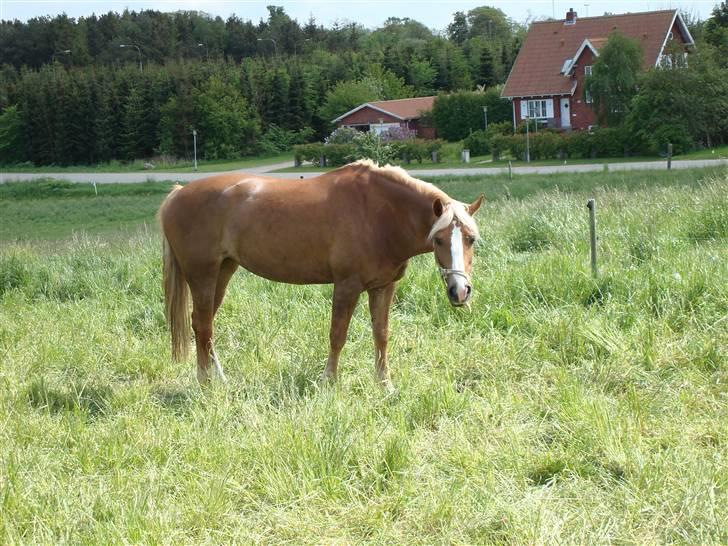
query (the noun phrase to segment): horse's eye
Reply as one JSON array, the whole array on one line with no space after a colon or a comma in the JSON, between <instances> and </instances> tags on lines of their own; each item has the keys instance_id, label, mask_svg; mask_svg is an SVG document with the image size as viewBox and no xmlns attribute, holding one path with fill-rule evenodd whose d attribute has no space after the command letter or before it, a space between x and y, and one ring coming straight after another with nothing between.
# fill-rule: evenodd
<instances>
[{"instance_id":1,"label":"horse's eye","mask_svg":"<svg viewBox=\"0 0 728 546\"><path fill-rule=\"evenodd\" d=\"M435 244L439 246L443 244L443 240L439 238L435 238L434 241Z\"/></svg>"},{"instance_id":2,"label":"horse's eye","mask_svg":"<svg viewBox=\"0 0 728 546\"><path fill-rule=\"evenodd\" d=\"M468 246L472 246L475 242L475 237L471 236L467 236L466 239L465 239Z\"/></svg>"}]
</instances>

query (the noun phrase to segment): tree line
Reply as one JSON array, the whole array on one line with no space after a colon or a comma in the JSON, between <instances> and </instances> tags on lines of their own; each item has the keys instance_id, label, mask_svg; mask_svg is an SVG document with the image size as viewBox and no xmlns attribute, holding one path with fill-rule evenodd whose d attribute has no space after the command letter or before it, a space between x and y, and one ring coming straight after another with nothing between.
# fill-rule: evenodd
<instances>
[{"instance_id":1,"label":"tree line","mask_svg":"<svg viewBox=\"0 0 728 546\"><path fill-rule=\"evenodd\" d=\"M150 157L159 153L188 158L192 152L192 129L198 129L201 157L224 158L289 148L292 144L324 138L331 130L330 120L365 101L393 99L497 85L505 80L520 46L525 29L494 8L482 7L457 14L442 36L411 19L390 18L378 29L368 30L355 23L324 28L312 18L302 26L279 7L269 6L268 18L256 24L232 16L226 20L199 12L127 11L73 19L66 16L32 18L27 22L0 21L0 159L3 163L74 164Z\"/></svg>"}]
</instances>

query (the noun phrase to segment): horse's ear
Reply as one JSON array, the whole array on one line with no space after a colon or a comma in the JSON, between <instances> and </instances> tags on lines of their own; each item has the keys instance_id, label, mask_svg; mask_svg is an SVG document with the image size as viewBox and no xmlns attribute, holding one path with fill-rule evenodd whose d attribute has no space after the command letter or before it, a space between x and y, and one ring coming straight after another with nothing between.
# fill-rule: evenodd
<instances>
[{"instance_id":1,"label":"horse's ear","mask_svg":"<svg viewBox=\"0 0 728 546\"><path fill-rule=\"evenodd\" d=\"M444 207L443 203L440 198L436 198L433 202L433 206L432 204L434 215L439 218L442 214L444 209Z\"/></svg>"},{"instance_id":2,"label":"horse's ear","mask_svg":"<svg viewBox=\"0 0 728 546\"><path fill-rule=\"evenodd\" d=\"M471 216L475 214L478 210L482 204L484 200L484 194L481 194L478 199L468 206L468 212Z\"/></svg>"}]
</instances>

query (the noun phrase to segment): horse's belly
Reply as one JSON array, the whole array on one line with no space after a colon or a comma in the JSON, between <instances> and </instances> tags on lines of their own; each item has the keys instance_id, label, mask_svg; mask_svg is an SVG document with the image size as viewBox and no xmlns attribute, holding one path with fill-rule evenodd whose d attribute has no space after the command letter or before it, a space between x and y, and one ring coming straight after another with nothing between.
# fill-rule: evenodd
<instances>
[{"instance_id":1,"label":"horse's belly","mask_svg":"<svg viewBox=\"0 0 728 546\"><path fill-rule=\"evenodd\" d=\"M257 275L274 281L298 284L316 284L333 282L333 275L330 267L327 253L308 248L304 241L291 245L277 245L273 242L255 244L252 240L240 242L237 259L242 267Z\"/></svg>"}]
</instances>

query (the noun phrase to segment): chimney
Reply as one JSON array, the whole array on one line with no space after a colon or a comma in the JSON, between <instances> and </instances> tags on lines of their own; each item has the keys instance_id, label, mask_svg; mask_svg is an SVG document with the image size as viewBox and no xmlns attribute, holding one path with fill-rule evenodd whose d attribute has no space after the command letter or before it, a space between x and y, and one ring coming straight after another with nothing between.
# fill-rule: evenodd
<instances>
[{"instance_id":1,"label":"chimney","mask_svg":"<svg viewBox=\"0 0 728 546\"><path fill-rule=\"evenodd\" d=\"M577 13L572 9L574 8L570 8L570 9L566 14L566 16L564 24L567 25L572 25L576 23L577 15Z\"/></svg>"}]
</instances>

